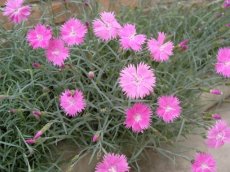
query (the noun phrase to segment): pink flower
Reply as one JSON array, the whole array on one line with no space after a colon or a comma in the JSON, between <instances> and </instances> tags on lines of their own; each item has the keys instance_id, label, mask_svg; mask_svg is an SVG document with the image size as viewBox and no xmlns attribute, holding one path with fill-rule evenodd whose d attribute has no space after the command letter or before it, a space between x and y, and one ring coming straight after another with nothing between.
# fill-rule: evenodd
<instances>
[{"instance_id":1,"label":"pink flower","mask_svg":"<svg viewBox=\"0 0 230 172\"><path fill-rule=\"evenodd\" d=\"M188 48L189 39L186 39L184 40L177 45L181 48L181 50L186 51L189 47Z\"/></svg>"},{"instance_id":2,"label":"pink flower","mask_svg":"<svg viewBox=\"0 0 230 172\"><path fill-rule=\"evenodd\" d=\"M55 65L60 66L64 65L64 61L69 57L69 50L68 48L64 46L64 42L62 40L58 39L53 39L51 40L50 40L49 44L46 50L46 56L48 60L48 61L52 62Z\"/></svg>"},{"instance_id":3,"label":"pink flower","mask_svg":"<svg viewBox=\"0 0 230 172\"><path fill-rule=\"evenodd\" d=\"M225 0L224 3L224 8L229 8L230 6L230 0Z\"/></svg>"},{"instance_id":4,"label":"pink flower","mask_svg":"<svg viewBox=\"0 0 230 172\"><path fill-rule=\"evenodd\" d=\"M34 29L29 30L27 34L27 40L29 43L32 48L33 46L33 49L42 48L47 48L50 40L52 37L52 32L50 28L45 26L46 25L38 24L37 24Z\"/></svg>"},{"instance_id":5,"label":"pink flower","mask_svg":"<svg viewBox=\"0 0 230 172\"><path fill-rule=\"evenodd\" d=\"M40 129L39 132L38 130L33 138L35 141L40 138L43 133Z\"/></svg>"},{"instance_id":6,"label":"pink flower","mask_svg":"<svg viewBox=\"0 0 230 172\"><path fill-rule=\"evenodd\" d=\"M230 27L230 23L224 25L227 27Z\"/></svg>"},{"instance_id":7,"label":"pink flower","mask_svg":"<svg viewBox=\"0 0 230 172\"><path fill-rule=\"evenodd\" d=\"M230 142L230 128L224 120L218 120L215 125L211 128L209 130L207 135L206 144L211 148L218 148L225 144Z\"/></svg>"},{"instance_id":8,"label":"pink flower","mask_svg":"<svg viewBox=\"0 0 230 172\"><path fill-rule=\"evenodd\" d=\"M81 21L77 19L71 18L62 25L61 30L61 37L64 42L68 45L70 46L75 45L79 45L83 43L84 41L85 36L87 32L87 28L86 27Z\"/></svg>"},{"instance_id":9,"label":"pink flower","mask_svg":"<svg viewBox=\"0 0 230 172\"><path fill-rule=\"evenodd\" d=\"M128 172L130 167L128 165L127 159L125 155L114 154L112 153L107 153L103 158L102 162L99 162L96 166L95 172Z\"/></svg>"},{"instance_id":10,"label":"pink flower","mask_svg":"<svg viewBox=\"0 0 230 172\"><path fill-rule=\"evenodd\" d=\"M146 37L146 36L142 34L138 34L136 33L136 29L135 25L131 24L127 24L122 28L121 28L119 33L120 39L120 44L122 48L126 50L130 49L134 51L140 51L142 49L142 45L145 43Z\"/></svg>"},{"instance_id":11,"label":"pink flower","mask_svg":"<svg viewBox=\"0 0 230 172\"><path fill-rule=\"evenodd\" d=\"M174 46L172 42L171 41L164 43L164 42L166 38L166 34L162 32L160 32L159 31L157 40L153 38L148 41L147 45L153 60L158 61L156 62L161 62L168 61L169 57L169 56L173 55L173 50Z\"/></svg>"},{"instance_id":12,"label":"pink flower","mask_svg":"<svg viewBox=\"0 0 230 172\"><path fill-rule=\"evenodd\" d=\"M150 126L152 113L151 109L148 105L141 103L135 103L132 107L126 110L126 117L125 124L126 128L132 128L132 131L137 133L142 132Z\"/></svg>"},{"instance_id":13,"label":"pink flower","mask_svg":"<svg viewBox=\"0 0 230 172\"><path fill-rule=\"evenodd\" d=\"M28 144L34 144L36 141L33 139L27 139L24 141Z\"/></svg>"},{"instance_id":14,"label":"pink flower","mask_svg":"<svg viewBox=\"0 0 230 172\"><path fill-rule=\"evenodd\" d=\"M93 22L93 30L95 35L103 41L109 41L116 38L118 36L118 32L121 27L119 23L117 21L115 17L114 12L102 12L100 15L100 19L95 19Z\"/></svg>"},{"instance_id":15,"label":"pink flower","mask_svg":"<svg viewBox=\"0 0 230 172\"><path fill-rule=\"evenodd\" d=\"M195 159L192 165L192 172L216 172L216 162L213 157L213 156L207 153L197 153L195 157Z\"/></svg>"},{"instance_id":16,"label":"pink flower","mask_svg":"<svg viewBox=\"0 0 230 172\"><path fill-rule=\"evenodd\" d=\"M222 95L224 93L220 90L216 89L211 89L210 92L211 94L218 95Z\"/></svg>"},{"instance_id":17,"label":"pink flower","mask_svg":"<svg viewBox=\"0 0 230 172\"><path fill-rule=\"evenodd\" d=\"M81 91L77 89L73 91L67 90L66 90L61 94L60 99L60 105L62 109L63 109L67 116L75 117L76 116L85 109L86 105L86 103L84 99L82 91Z\"/></svg>"},{"instance_id":18,"label":"pink flower","mask_svg":"<svg viewBox=\"0 0 230 172\"><path fill-rule=\"evenodd\" d=\"M11 21L17 24L21 23L23 21L27 20L27 19L31 12L31 7L27 5L25 6L23 6L24 0L8 0L6 3L6 5L3 10L3 14L4 16L8 16Z\"/></svg>"},{"instance_id":19,"label":"pink flower","mask_svg":"<svg viewBox=\"0 0 230 172\"><path fill-rule=\"evenodd\" d=\"M218 120L222 119L221 115L219 114L213 114L212 117L213 119Z\"/></svg>"},{"instance_id":20,"label":"pink flower","mask_svg":"<svg viewBox=\"0 0 230 172\"><path fill-rule=\"evenodd\" d=\"M169 123L173 122L175 119L179 117L181 113L181 109L180 102L178 98L174 96L162 96L158 98L158 107L156 111L157 116L163 119L164 122Z\"/></svg>"},{"instance_id":21,"label":"pink flower","mask_svg":"<svg viewBox=\"0 0 230 172\"><path fill-rule=\"evenodd\" d=\"M217 55L217 61L215 67L217 73L222 75L228 78L230 78L230 47L226 47L224 48L220 48Z\"/></svg>"},{"instance_id":22,"label":"pink flower","mask_svg":"<svg viewBox=\"0 0 230 172\"><path fill-rule=\"evenodd\" d=\"M151 94L152 93L155 86L156 80L154 72L151 68L151 67L144 63L139 63L136 68L133 64L128 65L128 67L125 67L120 73L119 83L123 91L126 95L127 97L136 99L139 98L143 98L146 96Z\"/></svg>"}]
</instances>

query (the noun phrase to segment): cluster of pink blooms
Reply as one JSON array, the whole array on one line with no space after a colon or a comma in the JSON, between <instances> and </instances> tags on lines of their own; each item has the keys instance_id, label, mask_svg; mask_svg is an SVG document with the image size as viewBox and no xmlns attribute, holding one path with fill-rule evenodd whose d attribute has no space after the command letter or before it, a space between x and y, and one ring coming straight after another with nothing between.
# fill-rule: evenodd
<instances>
[{"instance_id":1,"label":"cluster of pink blooms","mask_svg":"<svg viewBox=\"0 0 230 172\"><path fill-rule=\"evenodd\" d=\"M41 48L45 49L45 52L47 60L55 65L59 67L64 65L64 62L70 55L69 45L70 46L83 44L85 36L87 32L87 28L86 27L80 20L73 18L72 18L67 21L61 26L60 36L61 37L57 38L52 37L52 30L44 25L40 24L38 24L32 29L28 31L27 36L27 40L30 46L34 49Z\"/></svg>"},{"instance_id":2,"label":"cluster of pink blooms","mask_svg":"<svg viewBox=\"0 0 230 172\"><path fill-rule=\"evenodd\" d=\"M134 24L124 24L123 26L117 21L113 12L101 12L100 18L93 20L93 31L96 37L103 41L110 41L114 39L118 39L122 49L127 50L131 50L137 52L142 50L144 44L147 43L147 48L153 61L160 62L166 62L173 55L174 43L166 40L167 36L164 32L159 32L157 38L152 38L148 39L145 34L138 34ZM53 37L51 28L42 24L37 24L34 28L29 30L27 34L27 40L30 46L34 49L42 48L45 52L48 61L57 66L63 66L66 59L70 58L70 51L69 47L83 44L86 36L89 24L83 24L79 19L71 18L62 25L60 29L60 37ZM126 97L132 99L142 99L152 94L156 85L156 79L154 71L149 65L142 62L136 65L130 64L120 71L119 84ZM138 133L143 132L150 127L153 113L150 106L145 103L137 103L125 110L125 119L124 124L126 128L130 128L133 132ZM171 123L180 116L182 110L179 99L173 95L159 96L157 104L156 115L166 123ZM82 91L78 90L70 90L66 89L60 96L60 105L67 116L74 117L83 111L86 107L86 102ZM219 120L216 123L208 132L206 143L210 148L218 148L230 141L230 128L225 121L221 120L221 117L216 114L212 117ZM127 172L130 168L128 165L127 158L123 155L107 153L101 162L96 165L96 172ZM31 12L31 7L27 5L23 6L24 0L8 0L3 10L3 15L8 16L11 21L17 24L28 19ZM192 172L216 172L216 165L215 161L211 155L206 153L198 153L192 165ZM217 73L225 77L230 78L230 48L227 47L219 49L215 68ZM25 140L28 144L32 144L43 135L43 131L38 131L33 138ZM177 45L184 51L188 49L188 38ZM97 132L93 137L91 141L96 142L100 140L100 136ZM220 95L223 93L218 90L209 90L213 94ZM226 8L230 7L230 0L225 0L224 7ZM94 73L91 71L88 76L90 79L94 79ZM41 114L34 113L36 117Z\"/></svg>"},{"instance_id":3,"label":"cluster of pink blooms","mask_svg":"<svg viewBox=\"0 0 230 172\"><path fill-rule=\"evenodd\" d=\"M213 118L217 120L214 126L209 129L207 136L206 143L209 148L218 148L222 146L226 143L230 143L230 127L227 123L226 121L222 120L220 115L218 114L212 114ZM216 162L212 155L207 153L197 153L194 161L192 164L192 172L216 172Z\"/></svg>"},{"instance_id":4,"label":"cluster of pink blooms","mask_svg":"<svg viewBox=\"0 0 230 172\"><path fill-rule=\"evenodd\" d=\"M213 114L212 117L213 119L217 120L214 126L211 127L207 133L206 144L209 148L218 148L222 147L225 143L230 143L230 127L227 123L226 121L222 120L222 118L220 114ZM216 172L217 170L216 166L216 162L212 155L207 153L198 153L195 157L195 159L192 165L192 172ZM221 48L218 50L217 59L215 66L216 73L217 73L223 76L223 77L230 78L230 47L223 47L225 48ZM209 93L217 95L221 95L224 93L220 90L216 89L213 89L209 91L211 92ZM230 0L225 0L224 4L224 8L229 8L230 6Z\"/></svg>"}]
</instances>

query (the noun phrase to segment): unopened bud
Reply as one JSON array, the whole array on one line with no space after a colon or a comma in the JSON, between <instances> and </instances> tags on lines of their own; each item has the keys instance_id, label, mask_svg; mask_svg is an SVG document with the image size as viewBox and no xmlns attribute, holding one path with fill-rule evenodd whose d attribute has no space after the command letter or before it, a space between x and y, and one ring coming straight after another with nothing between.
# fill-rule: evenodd
<instances>
[{"instance_id":1,"label":"unopened bud","mask_svg":"<svg viewBox=\"0 0 230 172\"><path fill-rule=\"evenodd\" d=\"M89 79L93 79L95 76L94 72L92 71L91 70L88 74L88 77Z\"/></svg>"}]
</instances>

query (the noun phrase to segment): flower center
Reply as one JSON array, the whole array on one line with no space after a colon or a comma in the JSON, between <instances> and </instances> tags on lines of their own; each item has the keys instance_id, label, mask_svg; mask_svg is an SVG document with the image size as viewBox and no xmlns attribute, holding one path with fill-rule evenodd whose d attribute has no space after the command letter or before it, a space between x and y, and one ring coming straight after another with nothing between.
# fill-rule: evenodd
<instances>
[{"instance_id":1,"label":"flower center","mask_svg":"<svg viewBox=\"0 0 230 172\"><path fill-rule=\"evenodd\" d=\"M112 166L113 167L109 168L108 172L117 172L116 167Z\"/></svg>"},{"instance_id":2,"label":"flower center","mask_svg":"<svg viewBox=\"0 0 230 172\"><path fill-rule=\"evenodd\" d=\"M202 164L201 167L202 170L209 169L208 165L206 164Z\"/></svg>"},{"instance_id":3,"label":"flower center","mask_svg":"<svg viewBox=\"0 0 230 172\"><path fill-rule=\"evenodd\" d=\"M159 49L161 52L164 51L164 50L166 46L166 44L164 44L160 46Z\"/></svg>"},{"instance_id":4,"label":"flower center","mask_svg":"<svg viewBox=\"0 0 230 172\"><path fill-rule=\"evenodd\" d=\"M134 33L128 37L130 38L128 39L133 40L135 37L135 33Z\"/></svg>"},{"instance_id":5,"label":"flower center","mask_svg":"<svg viewBox=\"0 0 230 172\"><path fill-rule=\"evenodd\" d=\"M73 27L71 27L70 37L71 36L72 37L76 36L76 32L75 32Z\"/></svg>"},{"instance_id":6,"label":"flower center","mask_svg":"<svg viewBox=\"0 0 230 172\"><path fill-rule=\"evenodd\" d=\"M110 30L111 28L111 24L109 23L105 23L107 30Z\"/></svg>"},{"instance_id":7,"label":"flower center","mask_svg":"<svg viewBox=\"0 0 230 172\"><path fill-rule=\"evenodd\" d=\"M169 106L167 106L165 110L166 113L171 112L169 111L173 110L173 108Z\"/></svg>"},{"instance_id":8,"label":"flower center","mask_svg":"<svg viewBox=\"0 0 230 172\"><path fill-rule=\"evenodd\" d=\"M36 36L39 41L43 40L43 36L39 34Z\"/></svg>"},{"instance_id":9,"label":"flower center","mask_svg":"<svg viewBox=\"0 0 230 172\"><path fill-rule=\"evenodd\" d=\"M134 118L135 122L137 122L141 121L141 115L140 114L136 114Z\"/></svg>"},{"instance_id":10,"label":"flower center","mask_svg":"<svg viewBox=\"0 0 230 172\"><path fill-rule=\"evenodd\" d=\"M52 55L54 55L58 56L60 53L60 51L58 50L54 50L52 53Z\"/></svg>"},{"instance_id":11,"label":"flower center","mask_svg":"<svg viewBox=\"0 0 230 172\"><path fill-rule=\"evenodd\" d=\"M69 100L70 107L71 106L72 106L76 104L76 100L75 102L74 98L71 97Z\"/></svg>"},{"instance_id":12,"label":"flower center","mask_svg":"<svg viewBox=\"0 0 230 172\"><path fill-rule=\"evenodd\" d=\"M224 65L228 67L230 66L230 60L229 62L225 62Z\"/></svg>"},{"instance_id":13,"label":"flower center","mask_svg":"<svg viewBox=\"0 0 230 172\"><path fill-rule=\"evenodd\" d=\"M19 14L21 10L21 8L17 8L15 11L15 14Z\"/></svg>"},{"instance_id":14,"label":"flower center","mask_svg":"<svg viewBox=\"0 0 230 172\"><path fill-rule=\"evenodd\" d=\"M224 134L223 133L219 133L216 138L218 140L224 140Z\"/></svg>"},{"instance_id":15,"label":"flower center","mask_svg":"<svg viewBox=\"0 0 230 172\"><path fill-rule=\"evenodd\" d=\"M142 78L135 75L134 78L136 85L138 85L142 82Z\"/></svg>"}]
</instances>

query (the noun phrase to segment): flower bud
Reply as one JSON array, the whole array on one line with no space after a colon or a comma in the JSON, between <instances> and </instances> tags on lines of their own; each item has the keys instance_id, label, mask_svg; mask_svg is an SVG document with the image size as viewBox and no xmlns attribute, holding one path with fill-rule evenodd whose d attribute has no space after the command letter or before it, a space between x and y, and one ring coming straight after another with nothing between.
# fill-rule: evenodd
<instances>
[{"instance_id":1,"label":"flower bud","mask_svg":"<svg viewBox=\"0 0 230 172\"><path fill-rule=\"evenodd\" d=\"M90 71L88 74L88 78L90 79L94 79L95 75L93 71Z\"/></svg>"},{"instance_id":2,"label":"flower bud","mask_svg":"<svg viewBox=\"0 0 230 172\"><path fill-rule=\"evenodd\" d=\"M38 132L36 132L35 136L33 138L35 141L40 138L43 133L40 129Z\"/></svg>"},{"instance_id":3,"label":"flower bud","mask_svg":"<svg viewBox=\"0 0 230 172\"><path fill-rule=\"evenodd\" d=\"M219 114L213 114L212 117L213 119L218 120L222 119L221 115Z\"/></svg>"},{"instance_id":4,"label":"flower bud","mask_svg":"<svg viewBox=\"0 0 230 172\"><path fill-rule=\"evenodd\" d=\"M41 68L41 64L36 62L34 62L33 61L32 66L34 69L38 69Z\"/></svg>"},{"instance_id":5,"label":"flower bud","mask_svg":"<svg viewBox=\"0 0 230 172\"><path fill-rule=\"evenodd\" d=\"M37 119L39 119L41 117L42 113L40 111L36 110L35 110L33 112L32 110L32 115Z\"/></svg>"},{"instance_id":6,"label":"flower bud","mask_svg":"<svg viewBox=\"0 0 230 172\"><path fill-rule=\"evenodd\" d=\"M10 109L9 112L12 113L16 113L17 111L17 109Z\"/></svg>"},{"instance_id":7,"label":"flower bud","mask_svg":"<svg viewBox=\"0 0 230 172\"><path fill-rule=\"evenodd\" d=\"M94 136L92 137L92 141L95 142L99 141L100 140L100 136L99 133L98 133L94 134Z\"/></svg>"},{"instance_id":8,"label":"flower bud","mask_svg":"<svg viewBox=\"0 0 230 172\"><path fill-rule=\"evenodd\" d=\"M216 89L211 89L210 92L211 94L218 95L222 95L224 93L220 90Z\"/></svg>"},{"instance_id":9,"label":"flower bud","mask_svg":"<svg viewBox=\"0 0 230 172\"><path fill-rule=\"evenodd\" d=\"M186 39L182 41L177 45L182 49L180 50L186 51L189 47L188 48L189 39Z\"/></svg>"},{"instance_id":10,"label":"flower bud","mask_svg":"<svg viewBox=\"0 0 230 172\"><path fill-rule=\"evenodd\" d=\"M28 144L34 144L35 142L35 140L33 139L27 139L24 141Z\"/></svg>"}]
</instances>

